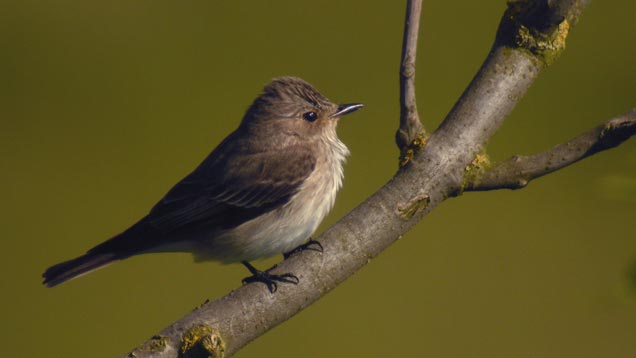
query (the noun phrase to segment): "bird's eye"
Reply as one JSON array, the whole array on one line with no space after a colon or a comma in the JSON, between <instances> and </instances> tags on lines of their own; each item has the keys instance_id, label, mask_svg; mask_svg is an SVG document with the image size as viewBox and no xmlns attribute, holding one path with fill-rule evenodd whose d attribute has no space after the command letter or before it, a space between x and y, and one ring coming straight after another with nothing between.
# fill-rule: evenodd
<instances>
[{"instance_id":1,"label":"bird's eye","mask_svg":"<svg viewBox=\"0 0 636 358\"><path fill-rule=\"evenodd\" d=\"M311 111L303 114L303 118L308 121L311 122L315 121L317 118L318 117L316 113L312 111Z\"/></svg>"}]
</instances>

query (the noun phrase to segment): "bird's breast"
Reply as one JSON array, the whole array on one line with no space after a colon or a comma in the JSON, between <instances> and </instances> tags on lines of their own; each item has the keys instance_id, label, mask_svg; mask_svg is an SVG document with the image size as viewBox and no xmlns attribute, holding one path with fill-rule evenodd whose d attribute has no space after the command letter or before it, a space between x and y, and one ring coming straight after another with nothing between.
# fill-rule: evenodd
<instances>
[{"instance_id":1,"label":"bird's breast","mask_svg":"<svg viewBox=\"0 0 636 358\"><path fill-rule=\"evenodd\" d=\"M206 254L201 252L200 259L210 258L228 262L245 260L250 261L258 258L267 257L290 251L307 241L316 230L322 221L332 208L335 202L336 195L343 183L343 165L349 152L345 145L336 138L334 142L320 143L317 149L324 151L318 154L315 168L288 202L282 206L247 222L211 240Z\"/></svg>"}]
</instances>

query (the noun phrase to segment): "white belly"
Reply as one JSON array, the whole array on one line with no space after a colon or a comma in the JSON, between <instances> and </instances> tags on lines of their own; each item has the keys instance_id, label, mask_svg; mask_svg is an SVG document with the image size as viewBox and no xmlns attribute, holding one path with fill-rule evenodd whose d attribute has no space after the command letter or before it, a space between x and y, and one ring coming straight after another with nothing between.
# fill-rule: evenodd
<instances>
[{"instance_id":1,"label":"white belly","mask_svg":"<svg viewBox=\"0 0 636 358\"><path fill-rule=\"evenodd\" d=\"M228 263L240 261L248 261L291 251L308 240L334 205L336 194L342 184L343 174L342 166L346 157L349 153L347 148L336 138L337 144L331 146L331 151L323 162L318 162L313 172L306 180L298 192L284 206L264 214L220 235L206 239L194 249L195 260L217 260Z\"/></svg>"}]
</instances>

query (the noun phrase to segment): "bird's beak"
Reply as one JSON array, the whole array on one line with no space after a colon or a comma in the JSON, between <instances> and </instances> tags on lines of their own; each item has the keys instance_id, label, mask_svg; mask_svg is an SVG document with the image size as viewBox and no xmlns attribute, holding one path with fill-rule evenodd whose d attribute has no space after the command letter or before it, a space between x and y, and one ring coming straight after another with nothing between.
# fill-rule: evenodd
<instances>
[{"instance_id":1,"label":"bird's beak","mask_svg":"<svg viewBox=\"0 0 636 358\"><path fill-rule=\"evenodd\" d=\"M353 112L356 111L364 106L363 104L358 103L355 103L351 104L345 104L339 105L337 111L328 117L331 118L336 118Z\"/></svg>"}]
</instances>

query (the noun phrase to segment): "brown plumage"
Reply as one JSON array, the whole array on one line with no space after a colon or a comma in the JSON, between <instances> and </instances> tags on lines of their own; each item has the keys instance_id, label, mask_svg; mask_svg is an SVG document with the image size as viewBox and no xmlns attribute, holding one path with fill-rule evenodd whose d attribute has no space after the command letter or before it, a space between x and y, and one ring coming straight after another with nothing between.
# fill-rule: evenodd
<instances>
[{"instance_id":1,"label":"brown plumage","mask_svg":"<svg viewBox=\"0 0 636 358\"><path fill-rule=\"evenodd\" d=\"M305 81L292 77L282 77L272 81L248 109L239 127L231 134L191 173L173 187L152 209L148 214L124 232L91 249L84 255L49 268L44 274L44 285L53 286L111 263L140 253L175 251L192 252L197 260L217 260L225 262L247 261L288 251L307 241L333 205L336 193L342 182L342 165L349 151L338 139L335 130L339 117L360 108L359 104L338 106L330 101Z\"/></svg>"}]
</instances>

